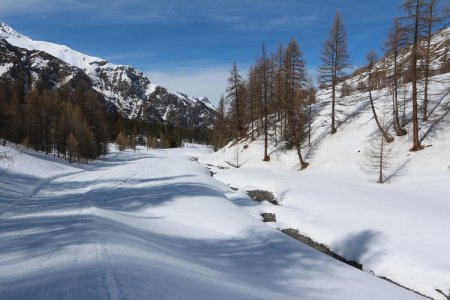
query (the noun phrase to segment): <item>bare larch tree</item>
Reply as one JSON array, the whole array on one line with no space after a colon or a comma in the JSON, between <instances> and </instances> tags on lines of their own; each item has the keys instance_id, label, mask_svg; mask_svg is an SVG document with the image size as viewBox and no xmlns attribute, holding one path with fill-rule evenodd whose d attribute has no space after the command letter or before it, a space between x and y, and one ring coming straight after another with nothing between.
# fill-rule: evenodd
<instances>
[{"instance_id":1,"label":"bare larch tree","mask_svg":"<svg viewBox=\"0 0 450 300\"><path fill-rule=\"evenodd\" d=\"M305 96L306 74L304 61L302 52L295 39L292 39L288 45L286 50L284 67L286 75L286 100L288 111L289 136L290 144L296 148L301 170L305 169L310 164L302 158L301 146L305 135L306 114L304 109L305 107Z\"/></svg>"},{"instance_id":2,"label":"bare larch tree","mask_svg":"<svg viewBox=\"0 0 450 300\"><path fill-rule=\"evenodd\" d=\"M235 124L235 129L236 133L239 138L243 138L245 136L244 119L243 114L244 114L242 94L241 92L242 84L242 79L236 64L234 61L228 80L228 86L226 90L227 101L230 108L230 114Z\"/></svg>"},{"instance_id":3,"label":"bare larch tree","mask_svg":"<svg viewBox=\"0 0 450 300\"><path fill-rule=\"evenodd\" d=\"M401 136L407 133L405 129L400 125L399 110L398 96L399 92L399 79L402 74L402 66L399 61L399 57L404 46L404 30L400 23L399 19L394 19L393 25L388 35L388 38L385 43L386 52L391 58L393 66L392 67L392 73L387 77L391 80L392 100L393 126L397 136Z\"/></svg>"},{"instance_id":4,"label":"bare larch tree","mask_svg":"<svg viewBox=\"0 0 450 300\"><path fill-rule=\"evenodd\" d=\"M420 57L419 54L419 44L421 36L423 33L423 20L424 18L426 5L424 0L405 0L403 4L403 8L407 14L404 19L409 42L412 44L410 59L411 68L412 94L412 106L413 110L412 112L413 134L413 144L410 151L418 151L424 148L421 144L419 137L418 107L418 98L417 85L419 77L419 72L417 64Z\"/></svg>"},{"instance_id":5,"label":"bare larch tree","mask_svg":"<svg viewBox=\"0 0 450 300\"><path fill-rule=\"evenodd\" d=\"M336 130L335 112L336 106L336 87L337 85L345 74L345 69L349 67L349 56L347 50L347 37L343 22L339 11L337 11L333 25L329 37L324 43L321 58L322 63L319 69L319 81L321 85L331 87L331 134L335 134Z\"/></svg>"}]
</instances>

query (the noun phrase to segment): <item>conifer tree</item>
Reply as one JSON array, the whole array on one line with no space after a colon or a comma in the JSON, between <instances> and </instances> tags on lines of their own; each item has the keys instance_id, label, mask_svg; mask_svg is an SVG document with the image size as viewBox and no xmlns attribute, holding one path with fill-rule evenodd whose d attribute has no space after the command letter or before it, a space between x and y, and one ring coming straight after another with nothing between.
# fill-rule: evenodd
<instances>
[{"instance_id":1,"label":"conifer tree","mask_svg":"<svg viewBox=\"0 0 450 300\"><path fill-rule=\"evenodd\" d=\"M263 43L260 64L260 69L262 96L263 115L264 127L264 154L263 161L270 161L270 158L268 154L268 125L269 103L269 95L270 91L269 82L269 70L270 60L266 56L266 51Z\"/></svg>"},{"instance_id":2,"label":"conifer tree","mask_svg":"<svg viewBox=\"0 0 450 300\"><path fill-rule=\"evenodd\" d=\"M301 146L305 135L306 114L305 113L305 97L306 73L303 55L295 39L292 39L286 49L284 65L286 76L286 99L288 116L289 136L289 143L296 148L300 164L300 167L303 171L309 164L303 158L301 150Z\"/></svg>"},{"instance_id":3,"label":"conifer tree","mask_svg":"<svg viewBox=\"0 0 450 300\"><path fill-rule=\"evenodd\" d=\"M404 18L406 31L408 40L411 45L410 67L412 86L412 104L413 110L412 114L413 132L413 144L410 150L413 151L418 151L423 149L419 137L418 107L418 97L417 84L420 76L419 75L418 61L420 57L419 52L420 40L423 35L423 20L426 13L425 8L426 10L425 0L405 0L403 4L403 8L406 14Z\"/></svg>"},{"instance_id":4,"label":"conifer tree","mask_svg":"<svg viewBox=\"0 0 450 300\"><path fill-rule=\"evenodd\" d=\"M323 45L323 48L321 58L322 64L319 70L319 81L322 86L331 87L331 134L335 134L336 130L336 86L342 79L345 74L345 69L349 67L349 56L347 50L347 37L343 22L339 10L336 13L334 22L328 38Z\"/></svg>"},{"instance_id":5,"label":"conifer tree","mask_svg":"<svg viewBox=\"0 0 450 300\"><path fill-rule=\"evenodd\" d=\"M213 126L214 132L214 137L213 142L215 147L218 148L222 147L226 138L226 133L225 112L225 100L223 95L221 95L218 105L217 109L217 113L214 122Z\"/></svg>"},{"instance_id":6,"label":"conifer tree","mask_svg":"<svg viewBox=\"0 0 450 300\"><path fill-rule=\"evenodd\" d=\"M120 132L117 137L115 142L119 149L119 151L124 151L126 149L127 143L127 139L124 133L122 132Z\"/></svg>"},{"instance_id":7,"label":"conifer tree","mask_svg":"<svg viewBox=\"0 0 450 300\"><path fill-rule=\"evenodd\" d=\"M429 0L425 5L425 14L424 18L425 34L425 43L423 51L424 53L424 87L424 91L423 108L422 106L423 114L423 120L428 122L428 91L430 72L430 65L431 43L431 39L433 31L433 27L438 20L436 13L437 6L439 1L437 0Z\"/></svg>"},{"instance_id":8,"label":"conifer tree","mask_svg":"<svg viewBox=\"0 0 450 300\"><path fill-rule=\"evenodd\" d=\"M388 35L388 39L386 40L385 45L387 53L391 57L392 61L392 72L388 78L391 82L392 98L393 126L397 136L401 136L406 134L406 130L400 126L398 93L399 95L399 79L402 74L402 69L403 67L399 59L401 52L404 47L404 29L401 25L400 21L396 18L393 23L393 25Z\"/></svg>"},{"instance_id":9,"label":"conifer tree","mask_svg":"<svg viewBox=\"0 0 450 300\"><path fill-rule=\"evenodd\" d=\"M69 163L73 162L78 155L78 146L79 144L77 140L73 134L71 133L70 133L65 142L68 156Z\"/></svg>"},{"instance_id":10,"label":"conifer tree","mask_svg":"<svg viewBox=\"0 0 450 300\"><path fill-rule=\"evenodd\" d=\"M228 105L230 108L230 114L232 119L235 124L235 130L238 137L242 138L245 136L244 117L244 105L241 92L242 84L242 78L237 67L236 63L234 61L228 80L228 86L226 90Z\"/></svg>"}]
</instances>

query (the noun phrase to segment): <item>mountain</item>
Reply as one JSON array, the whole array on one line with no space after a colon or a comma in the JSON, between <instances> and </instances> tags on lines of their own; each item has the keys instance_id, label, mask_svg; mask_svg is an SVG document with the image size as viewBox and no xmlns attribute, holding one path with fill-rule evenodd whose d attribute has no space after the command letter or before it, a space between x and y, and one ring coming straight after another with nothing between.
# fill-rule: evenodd
<instances>
[{"instance_id":1,"label":"mountain","mask_svg":"<svg viewBox=\"0 0 450 300\"><path fill-rule=\"evenodd\" d=\"M30 90L39 80L47 84L49 88L58 88L66 84L77 85L81 81L102 96L109 109L116 111L125 117L152 122L167 123L181 127L199 127L203 128L212 126L215 110L207 98L198 99L179 92L173 92L152 82L140 71L126 65L115 65L103 59L86 55L65 46L42 41L35 41L30 38L19 33L3 22L0 26L0 78L5 77L12 79L22 76L26 84L25 90Z\"/></svg>"}]
</instances>

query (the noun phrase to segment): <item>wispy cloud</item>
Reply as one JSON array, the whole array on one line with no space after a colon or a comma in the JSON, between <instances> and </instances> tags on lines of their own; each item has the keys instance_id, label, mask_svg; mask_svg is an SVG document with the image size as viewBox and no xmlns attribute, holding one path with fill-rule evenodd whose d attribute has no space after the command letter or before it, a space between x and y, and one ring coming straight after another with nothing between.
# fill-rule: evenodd
<instances>
[{"instance_id":1,"label":"wispy cloud","mask_svg":"<svg viewBox=\"0 0 450 300\"><path fill-rule=\"evenodd\" d=\"M250 18L242 16L216 16L214 19L215 21L226 24L235 30L241 31L256 30L273 30L283 28L289 28L301 26L310 25L319 20L318 16L310 14L312 15L299 16L289 15L280 16L276 15L269 16L262 18L256 17Z\"/></svg>"}]
</instances>

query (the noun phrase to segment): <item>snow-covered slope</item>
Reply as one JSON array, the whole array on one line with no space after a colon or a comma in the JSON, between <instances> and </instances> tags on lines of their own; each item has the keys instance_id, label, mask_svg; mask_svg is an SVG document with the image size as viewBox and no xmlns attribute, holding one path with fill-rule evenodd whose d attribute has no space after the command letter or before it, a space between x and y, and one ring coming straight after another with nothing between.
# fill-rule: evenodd
<instances>
[{"instance_id":1,"label":"snow-covered slope","mask_svg":"<svg viewBox=\"0 0 450 300\"><path fill-rule=\"evenodd\" d=\"M429 72L430 76L449 71L450 63L450 27L447 27L433 34L430 41L430 70ZM394 67L394 56L388 52L379 61L374 64L372 73L377 77L379 82L387 82L387 84L375 82L375 85L388 85L392 82L388 78L393 75ZM396 64L398 69L403 71L399 73L407 74L410 67L410 58L411 52L409 47L407 47L399 51ZM354 90L358 88L358 84L363 81L367 81L367 73L364 68L357 69L352 76L345 80L345 84ZM418 61L419 67L425 61ZM403 83L403 80L399 78L399 83Z\"/></svg>"},{"instance_id":2,"label":"snow-covered slope","mask_svg":"<svg viewBox=\"0 0 450 300\"><path fill-rule=\"evenodd\" d=\"M200 155L200 161L210 166L217 179L243 191L257 189L268 190L275 194L280 205L276 206L266 202L260 204L240 203L252 215L257 217L264 212L276 214L277 220L272 226L278 228L293 228L317 241L327 245L335 252L348 259L360 262L365 271L386 277L404 286L436 299L446 299L436 289L450 295L450 219L448 215L450 208L450 109L450 73L432 78L430 89L430 116L428 122L420 122L420 136L425 149L418 152L409 152L412 142L410 118L411 108L407 102L405 116L406 128L409 134L395 139L391 146L394 157L390 160L393 167L387 174L394 172L396 166L407 164L390 183L382 185L376 183L377 177L363 172L360 166L366 159L364 154L370 138L377 130L367 97L364 93L356 93L338 100L343 104L337 133L330 135L329 121L330 101L326 93L319 93L319 102L315 106L311 148L304 144L303 150L310 165L305 171L298 171L299 162L295 151L283 152L275 147L271 148L271 162L263 162L263 142L260 138L256 142L242 141L237 145L228 145L216 153ZM386 89L374 92L378 114L391 108L391 97ZM410 96L410 85L402 87L401 98ZM230 167L226 162L235 163L238 152L241 168ZM391 114L386 114L386 122L390 122Z\"/></svg>"},{"instance_id":3,"label":"snow-covered slope","mask_svg":"<svg viewBox=\"0 0 450 300\"><path fill-rule=\"evenodd\" d=\"M295 241L246 213L228 199L248 200L211 177L206 169L178 151L163 151L113 152L101 160L86 166L71 165L44 155L28 151L20 153L10 148L0 146L0 152L6 152L15 158L13 163L0 162L0 222L0 299L234 299L279 299L423 299L417 295L339 262Z\"/></svg>"},{"instance_id":4,"label":"snow-covered slope","mask_svg":"<svg viewBox=\"0 0 450 300\"><path fill-rule=\"evenodd\" d=\"M89 77L95 90L104 96L107 102L123 115L130 118L161 122L166 121L179 126L207 127L212 125L215 112L214 108L207 99L200 99L188 96L182 93L175 93L153 83L140 71L130 66L112 64L103 59L89 56L74 50L66 46L42 41L36 41L17 32L3 22L0 26L0 40L3 39L8 43L16 47L30 51L38 55L43 52L63 62L69 66L80 70ZM12 67L11 59L3 58L0 62L0 75L4 75ZM61 80L61 84L67 83L75 77L74 72L70 72ZM47 63L33 66L42 69L46 67ZM49 61L56 63L54 59L50 58ZM43 78L36 76L35 80ZM39 75L40 71L34 73Z\"/></svg>"},{"instance_id":5,"label":"snow-covered slope","mask_svg":"<svg viewBox=\"0 0 450 300\"><path fill-rule=\"evenodd\" d=\"M96 65L101 64L108 64L105 60L95 57L88 56L72 49L64 45L60 45L42 41L35 41L28 37L17 32L5 23L0 23L0 37L5 39L12 45L30 50L37 50L45 52L55 57L60 59L68 64L87 71L91 70L95 71ZM108 66L112 67L115 66L111 64Z\"/></svg>"}]
</instances>

